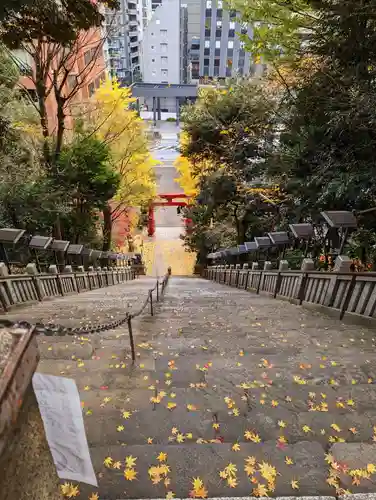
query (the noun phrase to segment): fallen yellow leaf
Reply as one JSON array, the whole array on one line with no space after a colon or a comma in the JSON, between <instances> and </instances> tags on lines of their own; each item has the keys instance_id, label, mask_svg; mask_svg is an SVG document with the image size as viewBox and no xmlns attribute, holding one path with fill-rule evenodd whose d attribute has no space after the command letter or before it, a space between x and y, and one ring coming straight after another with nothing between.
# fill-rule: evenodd
<instances>
[{"instance_id":1,"label":"fallen yellow leaf","mask_svg":"<svg viewBox=\"0 0 376 500\"><path fill-rule=\"evenodd\" d=\"M137 458L130 455L125 458L125 463L127 468L133 468L135 466L137 459Z\"/></svg>"},{"instance_id":2,"label":"fallen yellow leaf","mask_svg":"<svg viewBox=\"0 0 376 500\"><path fill-rule=\"evenodd\" d=\"M292 480L290 483L290 484L293 490L294 489L299 489L299 482L296 480Z\"/></svg>"},{"instance_id":3,"label":"fallen yellow leaf","mask_svg":"<svg viewBox=\"0 0 376 500\"><path fill-rule=\"evenodd\" d=\"M228 477L227 479L227 483L229 487L234 488L238 485L236 477Z\"/></svg>"},{"instance_id":4,"label":"fallen yellow leaf","mask_svg":"<svg viewBox=\"0 0 376 500\"><path fill-rule=\"evenodd\" d=\"M234 443L232 447L232 451L240 451L240 447L239 443Z\"/></svg>"},{"instance_id":5,"label":"fallen yellow leaf","mask_svg":"<svg viewBox=\"0 0 376 500\"><path fill-rule=\"evenodd\" d=\"M167 459L167 454L163 452L160 452L158 456L157 455L157 460L160 462L165 462Z\"/></svg>"},{"instance_id":6,"label":"fallen yellow leaf","mask_svg":"<svg viewBox=\"0 0 376 500\"><path fill-rule=\"evenodd\" d=\"M135 478L136 480L137 472L132 468L126 468L124 472L124 476L126 480L131 481L133 481Z\"/></svg>"},{"instance_id":7,"label":"fallen yellow leaf","mask_svg":"<svg viewBox=\"0 0 376 500\"><path fill-rule=\"evenodd\" d=\"M236 475L237 469L236 465L230 462L224 469L228 476L229 477L235 477Z\"/></svg>"}]
</instances>

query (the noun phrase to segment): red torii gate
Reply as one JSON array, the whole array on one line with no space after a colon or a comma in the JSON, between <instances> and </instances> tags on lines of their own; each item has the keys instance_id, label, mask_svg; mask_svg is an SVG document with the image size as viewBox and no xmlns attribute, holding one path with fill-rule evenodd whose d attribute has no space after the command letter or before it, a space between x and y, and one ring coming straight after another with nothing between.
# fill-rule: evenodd
<instances>
[{"instance_id":1,"label":"red torii gate","mask_svg":"<svg viewBox=\"0 0 376 500\"><path fill-rule=\"evenodd\" d=\"M183 193L179 193L175 194L162 194L158 195L158 198L165 201L154 201L149 205L148 218L148 236L152 237L155 233L155 226L154 207L159 206L173 206L180 207L187 206L188 202L189 196ZM184 199L188 201L172 201L176 199Z\"/></svg>"}]
</instances>

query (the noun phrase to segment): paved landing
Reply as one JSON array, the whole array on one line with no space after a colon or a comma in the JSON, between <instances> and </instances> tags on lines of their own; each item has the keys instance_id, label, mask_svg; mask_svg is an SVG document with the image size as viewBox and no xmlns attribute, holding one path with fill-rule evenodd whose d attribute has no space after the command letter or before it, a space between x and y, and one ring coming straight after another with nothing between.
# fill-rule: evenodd
<instances>
[{"instance_id":1,"label":"paved landing","mask_svg":"<svg viewBox=\"0 0 376 500\"><path fill-rule=\"evenodd\" d=\"M87 434L93 462L99 481L99 491L85 485L79 485L80 498L120 499L124 498L221 497L330 495L376 491L376 358L374 333L367 329L347 325L291 304L198 279L171 278L164 301L154 319L144 315L135 325L137 364L131 366L128 333L123 328L86 337L40 337L42 360L39 366L41 372L74 378L80 391ZM153 281L147 279L99 291L110 294L99 308L110 307L113 315L123 310L123 304L131 294L135 306ZM77 296L71 299L72 312L68 321L79 323L96 309L99 296L96 291L80 295L81 305L77 306ZM54 318L68 309L59 307L67 298L49 304L54 310ZM42 306L24 313L40 318Z\"/></svg>"}]
</instances>

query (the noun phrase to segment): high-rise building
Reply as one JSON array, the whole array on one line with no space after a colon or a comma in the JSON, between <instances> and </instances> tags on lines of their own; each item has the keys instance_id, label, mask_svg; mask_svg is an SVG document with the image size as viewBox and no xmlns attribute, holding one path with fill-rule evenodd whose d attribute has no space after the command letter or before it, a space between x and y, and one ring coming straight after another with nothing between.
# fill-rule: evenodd
<instances>
[{"instance_id":1,"label":"high-rise building","mask_svg":"<svg viewBox=\"0 0 376 500\"><path fill-rule=\"evenodd\" d=\"M187 7L181 7L180 0L164 0L162 4L154 11L152 18L144 32L142 47L143 69L143 81L147 83L167 83L171 84L186 83L188 62L187 31Z\"/></svg>"},{"instance_id":2,"label":"high-rise building","mask_svg":"<svg viewBox=\"0 0 376 500\"><path fill-rule=\"evenodd\" d=\"M201 0L182 0L187 7L188 15L188 32L187 34L189 47L194 37L199 37L200 35L201 6Z\"/></svg>"},{"instance_id":3,"label":"high-rise building","mask_svg":"<svg viewBox=\"0 0 376 500\"><path fill-rule=\"evenodd\" d=\"M152 1L150 0L139 0L141 6L142 12L142 24L143 30L146 28L150 21L152 16Z\"/></svg>"},{"instance_id":4,"label":"high-rise building","mask_svg":"<svg viewBox=\"0 0 376 500\"><path fill-rule=\"evenodd\" d=\"M126 84L130 84L139 78L141 69L141 60L140 47L142 35L143 19L143 12L139 5L137 0L120 0L120 5L119 10L115 11L106 8L105 19L105 29L107 33L107 42L104 51L107 68L111 76L115 77Z\"/></svg>"},{"instance_id":5,"label":"high-rise building","mask_svg":"<svg viewBox=\"0 0 376 500\"><path fill-rule=\"evenodd\" d=\"M192 78L206 79L245 76L253 73L254 67L250 53L245 51L244 44L240 39L238 33L245 34L252 38L252 30L251 26L243 25L237 21L237 15L235 11L230 11L223 9L223 0L201 0L201 8L200 37L193 40L190 48L192 72ZM197 65L197 53L199 53L199 59Z\"/></svg>"},{"instance_id":6,"label":"high-rise building","mask_svg":"<svg viewBox=\"0 0 376 500\"><path fill-rule=\"evenodd\" d=\"M54 72L58 72L59 77L68 71L68 75L62 89L62 94L68 104L65 109L65 123L68 135L73 129L74 121L74 109L79 106L92 96L101 83L106 77L106 69L103 54L102 34L100 28L91 28L90 30L81 32L72 49L66 51L63 58L56 50L53 45L46 45L43 51L42 63L48 58L49 53L52 57L48 73L47 84L48 93L45 103L48 127L51 134L56 134L58 121L57 112L58 107L55 95L53 90ZM36 88L37 81L35 63L40 57L37 51L34 57L23 49L13 50L13 58L19 67L21 72L20 85L29 98L35 102L37 108L39 104ZM65 60L63 67L61 60Z\"/></svg>"},{"instance_id":7,"label":"high-rise building","mask_svg":"<svg viewBox=\"0 0 376 500\"><path fill-rule=\"evenodd\" d=\"M152 9L153 13L158 7L162 5L162 0L151 0Z\"/></svg>"}]
</instances>

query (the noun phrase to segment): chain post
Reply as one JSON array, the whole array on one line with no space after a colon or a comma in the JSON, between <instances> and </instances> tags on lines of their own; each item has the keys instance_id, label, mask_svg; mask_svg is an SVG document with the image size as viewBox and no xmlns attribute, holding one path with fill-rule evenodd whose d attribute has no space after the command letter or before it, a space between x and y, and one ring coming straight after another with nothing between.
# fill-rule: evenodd
<instances>
[{"instance_id":1,"label":"chain post","mask_svg":"<svg viewBox=\"0 0 376 500\"><path fill-rule=\"evenodd\" d=\"M157 278L157 283L156 287L157 293L157 302L159 302L159 281Z\"/></svg>"},{"instance_id":2,"label":"chain post","mask_svg":"<svg viewBox=\"0 0 376 500\"><path fill-rule=\"evenodd\" d=\"M129 314L128 313L127 320L128 328L130 340L131 349L132 361L134 363L136 358L135 351L133 336L132 323L132 316Z\"/></svg>"},{"instance_id":3,"label":"chain post","mask_svg":"<svg viewBox=\"0 0 376 500\"><path fill-rule=\"evenodd\" d=\"M153 303L153 298L152 291L149 292L150 302L150 310L151 316L154 316Z\"/></svg>"}]
</instances>

